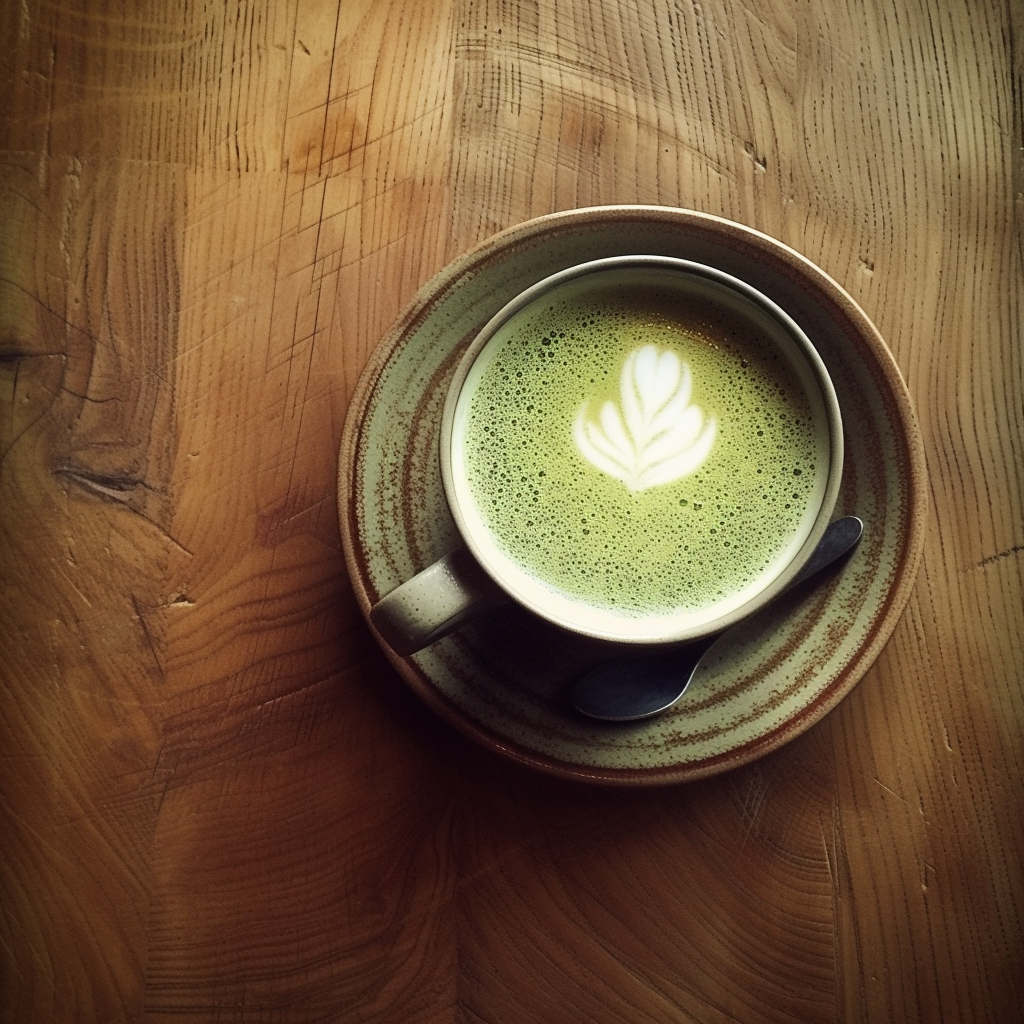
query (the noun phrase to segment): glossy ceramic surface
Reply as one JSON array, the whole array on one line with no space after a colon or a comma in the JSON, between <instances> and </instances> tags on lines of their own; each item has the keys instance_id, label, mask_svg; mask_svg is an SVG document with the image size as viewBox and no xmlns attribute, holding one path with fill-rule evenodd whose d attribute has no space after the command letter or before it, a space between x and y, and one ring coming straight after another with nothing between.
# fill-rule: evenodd
<instances>
[{"instance_id":1,"label":"glossy ceramic surface","mask_svg":"<svg viewBox=\"0 0 1024 1024\"><path fill-rule=\"evenodd\" d=\"M474 739L517 761L563 776L610 784L638 785L681 781L716 773L760 757L812 726L850 692L880 652L907 601L922 549L926 486L921 440L903 381L882 339L853 300L821 270L782 244L741 225L694 212L657 207L611 207L571 211L535 220L501 233L446 268L424 287L373 353L351 402L340 453L339 504L342 537L354 591L365 614L378 598L459 544L443 494L437 439L447 385L463 352L486 321L520 290L569 265L613 255L650 253L696 260L746 280L782 306L808 334L826 363L841 405L846 432L844 476L834 514L857 514L867 523L864 538L843 571L811 593L795 593L750 620L748 629L711 653L684 698L667 715L630 725L607 725L582 719L569 706L566 694L579 671L609 655L601 642L571 636L511 604L480 616L410 659L385 652L407 682L438 713Z\"/></svg>"}]
</instances>

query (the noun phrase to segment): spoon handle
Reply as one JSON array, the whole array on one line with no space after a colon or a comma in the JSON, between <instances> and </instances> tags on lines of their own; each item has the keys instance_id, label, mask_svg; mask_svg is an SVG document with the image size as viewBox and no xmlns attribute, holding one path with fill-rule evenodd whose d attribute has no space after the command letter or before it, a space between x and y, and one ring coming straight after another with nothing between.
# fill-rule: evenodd
<instances>
[{"instance_id":1,"label":"spoon handle","mask_svg":"<svg viewBox=\"0 0 1024 1024\"><path fill-rule=\"evenodd\" d=\"M831 564L854 546L860 539L864 526L862 520L855 516L846 516L834 521L829 525L811 556L790 583L788 589L795 587Z\"/></svg>"}]
</instances>

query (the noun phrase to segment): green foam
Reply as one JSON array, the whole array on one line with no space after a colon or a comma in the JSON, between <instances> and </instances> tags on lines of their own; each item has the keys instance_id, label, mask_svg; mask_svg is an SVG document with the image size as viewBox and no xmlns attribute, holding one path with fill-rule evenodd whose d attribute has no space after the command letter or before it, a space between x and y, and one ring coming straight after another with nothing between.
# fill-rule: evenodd
<instances>
[{"instance_id":1,"label":"green foam","mask_svg":"<svg viewBox=\"0 0 1024 1024\"><path fill-rule=\"evenodd\" d=\"M464 435L466 473L475 505L499 549L548 588L582 604L638 617L706 607L750 586L778 561L816 505L828 459L805 392L795 372L747 322L712 305L643 291L576 288L567 300L539 300L502 329L489 344L483 371L471 377ZM629 352L650 344L675 353L690 367L693 382L692 401L717 422L717 433L708 459L697 471L674 482L636 492L589 464L573 441L573 424L584 402L595 411L606 400L618 400L620 371Z\"/></svg>"}]
</instances>

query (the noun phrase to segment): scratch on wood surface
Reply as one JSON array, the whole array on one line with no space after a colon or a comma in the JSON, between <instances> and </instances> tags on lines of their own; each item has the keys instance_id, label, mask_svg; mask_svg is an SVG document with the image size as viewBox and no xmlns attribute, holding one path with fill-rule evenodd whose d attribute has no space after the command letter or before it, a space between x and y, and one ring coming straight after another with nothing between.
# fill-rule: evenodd
<instances>
[{"instance_id":1,"label":"scratch on wood surface","mask_svg":"<svg viewBox=\"0 0 1024 1024\"><path fill-rule=\"evenodd\" d=\"M753 142L748 141L744 143L744 151L754 164L758 173L765 173L767 168L767 157L758 151Z\"/></svg>"},{"instance_id":2,"label":"scratch on wood surface","mask_svg":"<svg viewBox=\"0 0 1024 1024\"><path fill-rule=\"evenodd\" d=\"M189 558L194 557L192 552L168 532L166 528L147 511L146 499L161 501L167 496L141 479L126 474L120 475L97 474L66 465L55 467L51 472L57 478L64 479L95 497L119 505L138 516L159 532L164 539Z\"/></svg>"},{"instance_id":3,"label":"scratch on wood surface","mask_svg":"<svg viewBox=\"0 0 1024 1024\"><path fill-rule=\"evenodd\" d=\"M1024 552L1024 545L1015 545L993 555L984 558L976 564L974 568L983 568L987 566L1003 560L1019 553Z\"/></svg>"},{"instance_id":4,"label":"scratch on wood surface","mask_svg":"<svg viewBox=\"0 0 1024 1024\"><path fill-rule=\"evenodd\" d=\"M282 521L282 525L289 523L311 511L318 510L328 502L334 500L332 495L331 497L324 496L316 499L302 508L286 516Z\"/></svg>"},{"instance_id":5,"label":"scratch on wood surface","mask_svg":"<svg viewBox=\"0 0 1024 1024\"><path fill-rule=\"evenodd\" d=\"M756 835L767 802L768 784L760 770L755 770L752 774L749 786L743 797L741 809L741 817L743 824L743 833L742 842L745 846L747 839Z\"/></svg>"},{"instance_id":6,"label":"scratch on wood surface","mask_svg":"<svg viewBox=\"0 0 1024 1024\"><path fill-rule=\"evenodd\" d=\"M156 644L146 622L143 609L136 595L132 593L131 598L132 606L159 674L162 679L165 677L164 667L158 652Z\"/></svg>"},{"instance_id":7,"label":"scratch on wood surface","mask_svg":"<svg viewBox=\"0 0 1024 1024\"><path fill-rule=\"evenodd\" d=\"M306 691L331 683L336 678L336 674L325 678L318 678L300 685L288 691L279 693L268 699L253 705L251 711L257 713L279 706L282 702L295 697Z\"/></svg>"},{"instance_id":8,"label":"scratch on wood surface","mask_svg":"<svg viewBox=\"0 0 1024 1024\"><path fill-rule=\"evenodd\" d=\"M61 577L67 584L89 609L93 609L93 604L76 582L72 575L61 567ZM62 626L66 626L67 622L62 618L59 621ZM70 563L76 567L76 563Z\"/></svg>"},{"instance_id":9,"label":"scratch on wood surface","mask_svg":"<svg viewBox=\"0 0 1024 1024\"><path fill-rule=\"evenodd\" d=\"M836 871L836 867L833 863L826 826L823 817L819 813L819 825L821 830L823 849L826 864L829 874L833 891L838 891L839 879ZM833 842L834 840L834 826L833 828Z\"/></svg>"},{"instance_id":10,"label":"scratch on wood surface","mask_svg":"<svg viewBox=\"0 0 1024 1024\"><path fill-rule=\"evenodd\" d=\"M127 500L126 496L140 488L151 489L140 479L126 475L101 475L78 470L68 466L59 466L53 469L53 475L64 479L98 496L124 504Z\"/></svg>"},{"instance_id":11,"label":"scratch on wood surface","mask_svg":"<svg viewBox=\"0 0 1024 1024\"><path fill-rule=\"evenodd\" d=\"M930 878L934 878L937 874L935 866L926 860L922 860L921 881L921 889L922 893L927 893L930 887Z\"/></svg>"},{"instance_id":12,"label":"scratch on wood surface","mask_svg":"<svg viewBox=\"0 0 1024 1024\"><path fill-rule=\"evenodd\" d=\"M886 792L890 794L905 804L907 804L906 799L885 785L876 776L873 780L877 784Z\"/></svg>"}]
</instances>

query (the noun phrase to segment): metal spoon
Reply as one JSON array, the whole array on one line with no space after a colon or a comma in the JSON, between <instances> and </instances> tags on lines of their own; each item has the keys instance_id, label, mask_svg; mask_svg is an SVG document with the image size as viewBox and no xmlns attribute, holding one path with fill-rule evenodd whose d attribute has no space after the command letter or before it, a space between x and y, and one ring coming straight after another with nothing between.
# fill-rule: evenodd
<instances>
[{"instance_id":1,"label":"metal spoon","mask_svg":"<svg viewBox=\"0 0 1024 1024\"><path fill-rule=\"evenodd\" d=\"M684 694L704 655L713 643L732 629L742 626L741 622L720 633L698 639L683 647L659 653L626 657L604 663L588 671L577 680L571 692L571 703L581 714L607 721L632 721L652 716L668 709ZM811 556L787 589L794 587L834 562L857 544L863 531L863 522L853 515L835 520L829 525Z\"/></svg>"}]
</instances>

